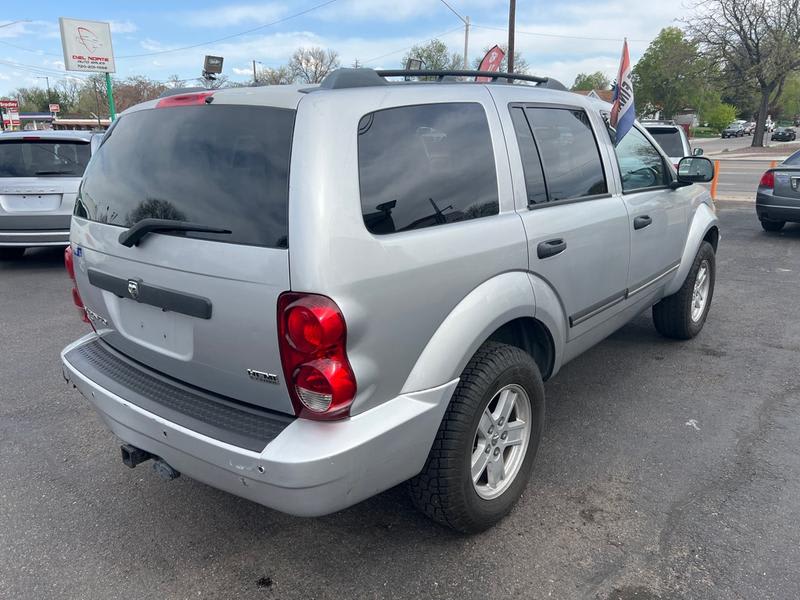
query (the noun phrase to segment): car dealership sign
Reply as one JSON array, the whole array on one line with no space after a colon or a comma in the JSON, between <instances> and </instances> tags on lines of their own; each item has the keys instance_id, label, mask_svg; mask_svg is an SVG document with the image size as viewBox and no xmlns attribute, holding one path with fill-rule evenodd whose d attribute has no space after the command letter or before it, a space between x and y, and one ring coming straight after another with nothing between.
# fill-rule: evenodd
<instances>
[{"instance_id":1,"label":"car dealership sign","mask_svg":"<svg viewBox=\"0 0 800 600\"><path fill-rule=\"evenodd\" d=\"M61 17L59 20L65 65L66 70L71 71L115 73L115 65L111 37L110 24L106 22L89 21Z\"/></svg>"}]
</instances>

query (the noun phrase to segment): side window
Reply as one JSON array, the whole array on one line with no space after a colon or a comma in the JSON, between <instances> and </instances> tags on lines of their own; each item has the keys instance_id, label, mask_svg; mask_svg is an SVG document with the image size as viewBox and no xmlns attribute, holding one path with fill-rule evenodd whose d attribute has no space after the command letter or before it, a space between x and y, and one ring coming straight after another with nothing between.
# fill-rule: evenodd
<instances>
[{"instance_id":1,"label":"side window","mask_svg":"<svg viewBox=\"0 0 800 600\"><path fill-rule=\"evenodd\" d=\"M522 108L518 107L511 107L510 114L514 127L522 161L526 185L528 206L547 202L547 195L541 163L532 133Z\"/></svg>"},{"instance_id":2,"label":"side window","mask_svg":"<svg viewBox=\"0 0 800 600\"><path fill-rule=\"evenodd\" d=\"M375 234L385 234L434 226L498 214L499 208L496 169L487 119L483 107L473 102L408 106L381 110L364 116L358 125L358 157L362 214L368 230Z\"/></svg>"},{"instance_id":3,"label":"side window","mask_svg":"<svg viewBox=\"0 0 800 600\"><path fill-rule=\"evenodd\" d=\"M566 200L607 193L607 186L599 151L588 117L584 111L580 110L556 108L539 108L529 107L524 110L532 128L543 166L549 201Z\"/></svg>"},{"instance_id":4,"label":"side window","mask_svg":"<svg viewBox=\"0 0 800 600\"><path fill-rule=\"evenodd\" d=\"M665 186L669 181L662 156L644 135L633 126L616 146L615 150L620 168L623 191L627 192Z\"/></svg>"}]
</instances>

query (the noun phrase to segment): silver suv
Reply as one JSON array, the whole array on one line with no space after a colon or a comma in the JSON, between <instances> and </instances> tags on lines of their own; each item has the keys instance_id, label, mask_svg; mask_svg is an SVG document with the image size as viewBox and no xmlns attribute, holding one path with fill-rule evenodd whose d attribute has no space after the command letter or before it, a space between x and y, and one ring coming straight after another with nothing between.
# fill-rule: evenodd
<instances>
[{"instance_id":1,"label":"silver suv","mask_svg":"<svg viewBox=\"0 0 800 600\"><path fill-rule=\"evenodd\" d=\"M27 247L46 246L67 246L69 238L70 221L80 180L89 161L92 149L98 145L101 136L88 132L25 131L3 133L0 137L0 260L20 258Z\"/></svg>"},{"instance_id":2,"label":"silver suv","mask_svg":"<svg viewBox=\"0 0 800 600\"><path fill-rule=\"evenodd\" d=\"M130 108L115 122L88 166L76 204L66 265L75 282L74 300L95 330L62 350L64 375L92 404L122 442L123 461L132 467L148 459L166 480L182 474L281 511L308 516L333 513L407 480L414 503L433 519L464 532L482 530L506 515L527 485L544 424L544 383L564 365L652 305L656 329L670 338L689 339L702 329L713 296L718 223L708 191L692 182L709 180L714 167L705 158L684 158L677 173L652 139L638 124L615 145L607 121L609 106L558 89L554 81L520 76L539 85L461 82L389 82L396 72L340 69L317 87L280 86L197 92L167 97Z\"/></svg>"}]
</instances>

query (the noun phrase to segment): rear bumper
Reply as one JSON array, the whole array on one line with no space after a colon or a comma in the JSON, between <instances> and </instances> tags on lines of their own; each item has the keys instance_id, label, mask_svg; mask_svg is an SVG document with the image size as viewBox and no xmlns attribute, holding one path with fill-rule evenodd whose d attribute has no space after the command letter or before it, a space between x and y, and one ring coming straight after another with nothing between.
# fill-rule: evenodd
<instances>
[{"instance_id":1,"label":"rear bumper","mask_svg":"<svg viewBox=\"0 0 800 600\"><path fill-rule=\"evenodd\" d=\"M69 242L69 229L64 230L52 231L37 231L33 230L13 231L6 231L0 230L0 246L5 247L14 246L29 247L52 246L67 246Z\"/></svg>"},{"instance_id":2,"label":"rear bumper","mask_svg":"<svg viewBox=\"0 0 800 600\"><path fill-rule=\"evenodd\" d=\"M762 220L800 222L800 199L795 199L772 195L759 192L756 199L756 212L759 219Z\"/></svg>"},{"instance_id":3,"label":"rear bumper","mask_svg":"<svg viewBox=\"0 0 800 600\"><path fill-rule=\"evenodd\" d=\"M102 387L79 371L65 356L74 349L97 340L96 334L89 334L64 349L61 353L65 377L89 400L112 431L122 440L160 457L177 470L194 479L283 512L300 516L319 516L343 509L412 477L421 471L457 381L428 390L402 395L346 420L326 423L295 419L260 451L253 451L230 444L197 432L159 416Z\"/></svg>"},{"instance_id":4,"label":"rear bumper","mask_svg":"<svg viewBox=\"0 0 800 600\"><path fill-rule=\"evenodd\" d=\"M18 214L0 213L0 246L20 246L24 247L47 246L66 246L69 241L71 213L67 212L58 214L49 212L39 214L31 213Z\"/></svg>"}]
</instances>

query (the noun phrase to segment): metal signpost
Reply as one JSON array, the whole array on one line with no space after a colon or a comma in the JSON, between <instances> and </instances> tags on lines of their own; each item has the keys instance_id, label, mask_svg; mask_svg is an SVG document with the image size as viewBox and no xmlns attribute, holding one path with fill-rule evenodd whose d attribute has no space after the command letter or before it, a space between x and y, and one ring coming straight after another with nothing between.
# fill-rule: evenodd
<instances>
[{"instance_id":1,"label":"metal signpost","mask_svg":"<svg viewBox=\"0 0 800 600\"><path fill-rule=\"evenodd\" d=\"M116 72L111 36L110 23L75 19L61 17L59 21L65 65L65 69L69 71L104 73L106 82L108 100L111 120L115 120L116 114L110 73Z\"/></svg>"}]
</instances>

